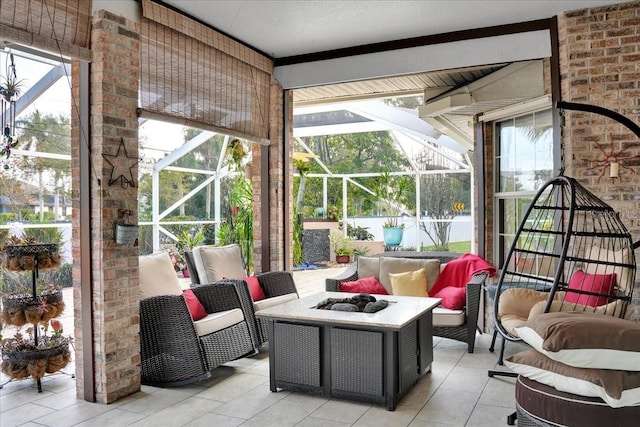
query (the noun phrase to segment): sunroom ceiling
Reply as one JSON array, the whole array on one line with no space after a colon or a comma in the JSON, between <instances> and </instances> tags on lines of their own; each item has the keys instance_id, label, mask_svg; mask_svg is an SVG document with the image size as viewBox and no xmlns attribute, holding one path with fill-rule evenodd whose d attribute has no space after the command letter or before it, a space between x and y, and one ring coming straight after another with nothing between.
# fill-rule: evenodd
<instances>
[{"instance_id":1,"label":"sunroom ceiling","mask_svg":"<svg viewBox=\"0 0 640 427\"><path fill-rule=\"evenodd\" d=\"M495 64L490 66L479 66L453 70L428 72L409 75L389 77L362 81L342 83L298 89L294 90L294 105L299 106L312 104L373 98L386 98L390 97L424 95L427 99L475 81L498 70L508 64Z\"/></svg>"}]
</instances>

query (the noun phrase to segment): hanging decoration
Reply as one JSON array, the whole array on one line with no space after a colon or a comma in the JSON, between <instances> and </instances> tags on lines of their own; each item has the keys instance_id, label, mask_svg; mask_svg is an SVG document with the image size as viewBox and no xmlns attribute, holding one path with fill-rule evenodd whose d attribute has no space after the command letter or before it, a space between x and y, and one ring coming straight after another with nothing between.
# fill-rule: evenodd
<instances>
[{"instance_id":1,"label":"hanging decoration","mask_svg":"<svg viewBox=\"0 0 640 427\"><path fill-rule=\"evenodd\" d=\"M21 91L23 82L17 78L15 63L13 54L9 51L6 69L4 75L0 76L0 106L2 137L2 143L0 147L0 158L7 160L11 153L11 149L18 145L18 140L15 136L16 103ZM6 163L2 166L5 170L9 169L9 165Z\"/></svg>"},{"instance_id":2,"label":"hanging decoration","mask_svg":"<svg viewBox=\"0 0 640 427\"><path fill-rule=\"evenodd\" d=\"M107 154L103 154L104 159L112 168L109 181L110 186L120 181L122 188L136 187L132 169L143 159L135 157L129 157L126 148L124 140L121 136L121 141L119 145L117 153L115 155ZM124 162L120 159L124 158Z\"/></svg>"},{"instance_id":3,"label":"hanging decoration","mask_svg":"<svg viewBox=\"0 0 640 427\"><path fill-rule=\"evenodd\" d=\"M634 170L623 163L623 161L640 158L640 155L631 156L625 155L626 147L621 150L617 151L614 150L614 144L613 139L611 136L607 149L605 145L597 144L597 147L602 154L602 158L595 161L594 166L588 168L588 170L593 170L601 168L598 180L605 176L607 169L609 170L609 177L612 182L619 178L621 169L628 170L631 174L635 174Z\"/></svg>"},{"instance_id":4,"label":"hanging decoration","mask_svg":"<svg viewBox=\"0 0 640 427\"><path fill-rule=\"evenodd\" d=\"M605 176L608 167L609 173L609 177L612 183L619 178L621 169L626 170L635 175L634 170L625 164L630 160L640 158L640 155L630 155L626 154L627 146L615 152L613 138L610 138L609 146L597 144L597 148L601 151L602 155L601 159L596 160L594 165L587 170L601 169L598 177L598 181ZM640 126L628 118L616 112L606 108L593 105L559 101L556 107L562 110L571 110L580 111L602 115L614 120L628 128L640 139Z\"/></svg>"}]
</instances>

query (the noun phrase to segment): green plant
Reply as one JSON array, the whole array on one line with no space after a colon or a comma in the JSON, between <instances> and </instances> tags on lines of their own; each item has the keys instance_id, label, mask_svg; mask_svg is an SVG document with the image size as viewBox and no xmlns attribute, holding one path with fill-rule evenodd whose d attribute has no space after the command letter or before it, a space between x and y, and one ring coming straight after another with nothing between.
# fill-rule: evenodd
<instances>
[{"instance_id":1,"label":"green plant","mask_svg":"<svg viewBox=\"0 0 640 427\"><path fill-rule=\"evenodd\" d=\"M183 230L177 237L176 247L180 252L189 251L193 249L196 246L203 243L205 237L203 230L200 228L196 230Z\"/></svg>"},{"instance_id":2,"label":"green plant","mask_svg":"<svg viewBox=\"0 0 640 427\"><path fill-rule=\"evenodd\" d=\"M330 244L331 244L334 251L335 255L340 256L345 256L353 254L354 247L352 243L353 239L346 236L344 234L341 230L332 230L329 235Z\"/></svg>"},{"instance_id":3,"label":"green plant","mask_svg":"<svg viewBox=\"0 0 640 427\"><path fill-rule=\"evenodd\" d=\"M406 205L410 203L411 199L415 192L415 188L410 178L405 176L392 176L388 170L385 170L375 185L373 189L375 195L382 204L385 214L387 218L383 225L383 228L396 227L404 227L399 222L399 217L406 209Z\"/></svg>"},{"instance_id":4,"label":"green plant","mask_svg":"<svg viewBox=\"0 0 640 427\"><path fill-rule=\"evenodd\" d=\"M368 232L369 227L356 226L352 226L349 224L347 224L347 236L352 238L356 240L367 241L371 241L374 239L374 235Z\"/></svg>"},{"instance_id":5,"label":"green plant","mask_svg":"<svg viewBox=\"0 0 640 427\"><path fill-rule=\"evenodd\" d=\"M217 232L218 244L225 245L236 243L240 246L242 254L246 267L249 272L253 271L253 193L251 181L239 175L231 183L224 195L224 201L227 212L226 218L219 224Z\"/></svg>"},{"instance_id":6,"label":"green plant","mask_svg":"<svg viewBox=\"0 0 640 427\"><path fill-rule=\"evenodd\" d=\"M358 256L362 256L366 255L370 252L370 248L368 247L354 247L353 250L353 255Z\"/></svg>"}]
</instances>

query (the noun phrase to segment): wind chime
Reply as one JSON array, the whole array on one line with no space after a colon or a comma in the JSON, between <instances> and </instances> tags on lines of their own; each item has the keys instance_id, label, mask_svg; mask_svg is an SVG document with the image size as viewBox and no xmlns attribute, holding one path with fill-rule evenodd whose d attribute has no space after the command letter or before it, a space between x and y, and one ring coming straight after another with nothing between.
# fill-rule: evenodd
<instances>
[{"instance_id":1,"label":"wind chime","mask_svg":"<svg viewBox=\"0 0 640 427\"><path fill-rule=\"evenodd\" d=\"M0 158L8 159L11 153L11 149L17 147L18 141L15 136L16 102L19 96L21 83L17 78L15 63L13 54L10 51L7 55L8 58L5 71L5 75L0 77L1 81L0 86L0 97L2 140L2 145L0 148ZM9 169L9 165L5 162L3 166L5 170Z\"/></svg>"}]
</instances>

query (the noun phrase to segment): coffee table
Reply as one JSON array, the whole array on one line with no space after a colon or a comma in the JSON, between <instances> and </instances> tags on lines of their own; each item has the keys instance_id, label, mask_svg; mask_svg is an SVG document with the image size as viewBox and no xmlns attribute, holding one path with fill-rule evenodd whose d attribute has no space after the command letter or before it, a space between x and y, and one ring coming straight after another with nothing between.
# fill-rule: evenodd
<instances>
[{"instance_id":1,"label":"coffee table","mask_svg":"<svg viewBox=\"0 0 640 427\"><path fill-rule=\"evenodd\" d=\"M375 298L389 300L388 307L376 313L346 312L314 309L317 303L327 298L346 298L355 294L332 292L323 292L317 294L258 311L256 316L267 320L269 333L270 388L273 393L281 389L301 391L327 396L360 400L385 405L388 410L394 410L398 401L416 382L421 375L430 371L433 358L432 309L441 303L440 298L408 297L386 295Z\"/></svg>"}]
</instances>

